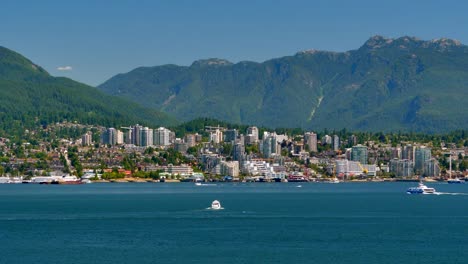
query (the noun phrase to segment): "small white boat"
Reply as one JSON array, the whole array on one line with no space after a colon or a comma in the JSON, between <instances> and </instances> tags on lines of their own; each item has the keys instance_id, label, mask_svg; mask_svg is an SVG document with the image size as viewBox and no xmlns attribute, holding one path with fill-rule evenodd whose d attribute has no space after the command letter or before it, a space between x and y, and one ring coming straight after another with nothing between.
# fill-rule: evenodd
<instances>
[{"instance_id":1,"label":"small white boat","mask_svg":"<svg viewBox=\"0 0 468 264\"><path fill-rule=\"evenodd\" d=\"M458 184L465 183L465 180L464 180L457 178L450 178L452 179L448 179L447 182L447 183L452 184Z\"/></svg>"},{"instance_id":2,"label":"small white boat","mask_svg":"<svg viewBox=\"0 0 468 264\"><path fill-rule=\"evenodd\" d=\"M329 183L340 183L340 180L339 182L338 178L337 179L336 177L331 179L330 178Z\"/></svg>"},{"instance_id":3,"label":"small white boat","mask_svg":"<svg viewBox=\"0 0 468 264\"><path fill-rule=\"evenodd\" d=\"M418 186L419 187L410 187L407 191L408 194L432 194L436 193L436 190L433 188L428 187L421 182L420 182Z\"/></svg>"},{"instance_id":4,"label":"small white boat","mask_svg":"<svg viewBox=\"0 0 468 264\"><path fill-rule=\"evenodd\" d=\"M218 200L214 200L212 203L210 208L214 210L217 210L222 209L221 204Z\"/></svg>"}]
</instances>

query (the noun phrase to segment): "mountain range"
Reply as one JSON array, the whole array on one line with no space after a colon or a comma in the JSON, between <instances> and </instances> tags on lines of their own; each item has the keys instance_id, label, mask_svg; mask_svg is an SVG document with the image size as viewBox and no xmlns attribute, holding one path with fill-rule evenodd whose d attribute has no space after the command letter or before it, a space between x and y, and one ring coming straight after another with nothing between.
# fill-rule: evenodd
<instances>
[{"instance_id":1,"label":"mountain range","mask_svg":"<svg viewBox=\"0 0 468 264\"><path fill-rule=\"evenodd\" d=\"M333 52L313 50L299 52L294 55L269 60L262 63L243 61L235 64L223 59L198 60L189 66L168 65L137 68L125 74L118 74L98 87L102 92L128 99L185 121L200 117L208 117L241 124L252 124L269 127L298 127L316 130L327 129L339 129L381 131L410 131L432 133L468 128L468 47L455 40L445 38L426 41L407 36L394 39L374 35L358 49L345 52Z\"/></svg>"},{"instance_id":2,"label":"mountain range","mask_svg":"<svg viewBox=\"0 0 468 264\"><path fill-rule=\"evenodd\" d=\"M42 68L21 55L4 47L0 47L0 132L9 132L39 125L45 125L66 120L89 124L112 126L127 125L137 123L144 123L149 125L168 124L175 124L175 119L153 109L146 108L134 102L106 94L93 87L62 77L58 78L52 76Z\"/></svg>"}]
</instances>

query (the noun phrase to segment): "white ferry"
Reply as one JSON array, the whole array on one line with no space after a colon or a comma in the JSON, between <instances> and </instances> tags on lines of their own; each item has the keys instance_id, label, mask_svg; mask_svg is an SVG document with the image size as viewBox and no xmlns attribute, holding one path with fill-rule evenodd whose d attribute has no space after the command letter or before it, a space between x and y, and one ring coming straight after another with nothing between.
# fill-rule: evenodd
<instances>
[{"instance_id":1,"label":"white ferry","mask_svg":"<svg viewBox=\"0 0 468 264\"><path fill-rule=\"evenodd\" d=\"M418 186L419 187L410 187L407 191L408 194L433 194L437 191L433 188L428 187L421 182L420 182Z\"/></svg>"}]
</instances>

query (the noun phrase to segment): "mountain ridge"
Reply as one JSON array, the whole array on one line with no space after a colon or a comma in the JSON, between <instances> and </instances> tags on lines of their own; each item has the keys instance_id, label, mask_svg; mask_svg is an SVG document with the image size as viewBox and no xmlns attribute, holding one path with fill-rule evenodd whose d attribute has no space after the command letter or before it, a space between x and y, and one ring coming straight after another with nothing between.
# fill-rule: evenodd
<instances>
[{"instance_id":1,"label":"mountain ridge","mask_svg":"<svg viewBox=\"0 0 468 264\"><path fill-rule=\"evenodd\" d=\"M20 54L4 47L0 47L0 132L5 133L26 128L31 128L38 125L45 125L66 120L71 121L78 121L82 123L89 124L112 126L135 123L145 123L155 125L175 124L175 120L165 114L141 106L125 99L108 95L95 88L64 77L53 77L41 67Z\"/></svg>"},{"instance_id":2,"label":"mountain ridge","mask_svg":"<svg viewBox=\"0 0 468 264\"><path fill-rule=\"evenodd\" d=\"M468 119L462 114L468 110L460 95L467 95L468 79L468 47L455 40L444 38L425 41L413 37L387 38L378 35L370 38L358 49L344 52L335 52L311 50L298 52L293 55L267 60L261 63L245 61L236 63L224 63L224 59L210 59L201 61L223 61L222 65L205 63L204 67L168 65L139 68L113 77L98 87L105 92L125 97L175 116L185 121L199 117L208 117L243 124L255 124L271 127L300 127L309 129L344 128L378 131L395 131L440 132L466 127Z\"/></svg>"}]
</instances>

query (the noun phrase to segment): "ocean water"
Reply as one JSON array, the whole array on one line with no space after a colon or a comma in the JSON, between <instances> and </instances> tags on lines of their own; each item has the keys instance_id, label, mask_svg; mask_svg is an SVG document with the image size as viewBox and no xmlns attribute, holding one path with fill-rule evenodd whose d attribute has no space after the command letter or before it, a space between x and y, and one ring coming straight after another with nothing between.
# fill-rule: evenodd
<instances>
[{"instance_id":1,"label":"ocean water","mask_svg":"<svg viewBox=\"0 0 468 264\"><path fill-rule=\"evenodd\" d=\"M220 183L214 186L198 186L188 183L121 183L95 184L84 185L0 185L0 263L205 263L407 263L468 263L468 184L452 185L439 183L427 184L443 194L437 195L408 195L404 191L416 183L343 183L337 184L315 183L289 183ZM216 211L206 209L217 198L225 209Z\"/></svg>"}]
</instances>

